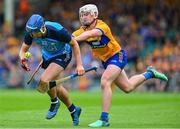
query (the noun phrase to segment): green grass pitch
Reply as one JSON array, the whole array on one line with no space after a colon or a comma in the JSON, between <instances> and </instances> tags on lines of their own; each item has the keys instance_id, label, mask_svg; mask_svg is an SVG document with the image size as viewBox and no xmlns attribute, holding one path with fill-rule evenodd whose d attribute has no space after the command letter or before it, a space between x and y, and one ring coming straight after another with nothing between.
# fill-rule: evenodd
<instances>
[{"instance_id":1,"label":"green grass pitch","mask_svg":"<svg viewBox=\"0 0 180 129\"><path fill-rule=\"evenodd\" d=\"M69 128L79 128L88 129L87 125L92 122L98 119L101 109L101 93L97 92L82 93L78 92L70 92L69 94L74 103L75 104L81 106L82 112L80 119L80 125L77 127L73 127L72 124L70 115L64 104L61 103L61 106L56 117L51 120L46 120L45 115L49 107L50 102L47 94L41 94L36 91L16 90L0 90L0 128ZM176 93L136 93L126 94L119 92L114 92L112 100L112 104L110 112L110 125L109 129L116 128L180 128L180 94Z\"/></svg>"}]
</instances>

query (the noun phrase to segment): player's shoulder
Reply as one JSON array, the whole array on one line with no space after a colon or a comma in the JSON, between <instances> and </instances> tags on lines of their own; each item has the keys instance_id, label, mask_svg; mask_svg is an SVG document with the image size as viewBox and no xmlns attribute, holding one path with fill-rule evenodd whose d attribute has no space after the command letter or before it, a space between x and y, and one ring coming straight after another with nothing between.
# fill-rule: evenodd
<instances>
[{"instance_id":1,"label":"player's shoulder","mask_svg":"<svg viewBox=\"0 0 180 129\"><path fill-rule=\"evenodd\" d=\"M48 29L52 29L56 31L62 30L64 27L59 23L50 21L46 21L45 24L45 25Z\"/></svg>"},{"instance_id":2,"label":"player's shoulder","mask_svg":"<svg viewBox=\"0 0 180 129\"><path fill-rule=\"evenodd\" d=\"M97 19L97 25L95 26L104 26L109 27L103 20Z\"/></svg>"},{"instance_id":3,"label":"player's shoulder","mask_svg":"<svg viewBox=\"0 0 180 129\"><path fill-rule=\"evenodd\" d=\"M97 28L105 32L108 32L110 29L108 25L103 21L98 19L97 22L95 29L96 28Z\"/></svg>"}]
</instances>

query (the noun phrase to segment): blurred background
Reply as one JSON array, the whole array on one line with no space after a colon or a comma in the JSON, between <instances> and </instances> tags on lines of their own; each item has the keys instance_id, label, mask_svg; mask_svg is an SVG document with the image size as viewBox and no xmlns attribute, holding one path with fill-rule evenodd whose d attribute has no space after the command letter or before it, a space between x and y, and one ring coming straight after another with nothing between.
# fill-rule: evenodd
<instances>
[{"instance_id":1,"label":"blurred background","mask_svg":"<svg viewBox=\"0 0 180 129\"><path fill-rule=\"evenodd\" d=\"M37 13L43 16L47 20L59 22L61 24L71 33L80 27L78 11L81 6L85 4L92 3L97 5L99 10L99 18L104 20L110 27L116 39L127 52L128 58L128 64L125 69L129 77L137 73L141 73L146 70L147 66L151 65L167 75L169 79L167 83L156 80L151 80L141 86L137 91L144 92L148 91L159 92L180 92L180 0L82 0L84 1L76 0L42 0L44 1L36 0L0 0L0 89L14 89L21 88L34 90L36 86L40 76L43 70L40 70L29 87L26 83L29 78L29 74L21 69L18 57L19 49L20 49L25 31L25 23L32 14ZM86 43L80 44L82 54L82 58L85 68L95 65L99 66L98 73L90 73L86 76L68 81L64 85L68 90L91 91L100 91L99 83L100 77L103 71L100 61L96 59L92 56L90 48ZM36 68L41 59L41 55L40 48L34 43L30 50L33 56L30 60L31 72ZM71 73L75 72L76 65L74 59L72 59L63 76L69 75ZM118 88L114 87L114 91Z\"/></svg>"}]
</instances>

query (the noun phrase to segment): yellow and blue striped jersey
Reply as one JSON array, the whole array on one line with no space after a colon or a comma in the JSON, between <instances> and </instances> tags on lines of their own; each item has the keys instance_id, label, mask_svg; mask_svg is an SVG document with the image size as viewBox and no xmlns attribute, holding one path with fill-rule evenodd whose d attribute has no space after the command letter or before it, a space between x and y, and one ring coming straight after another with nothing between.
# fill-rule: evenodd
<instances>
[{"instance_id":1,"label":"yellow and blue striped jersey","mask_svg":"<svg viewBox=\"0 0 180 129\"><path fill-rule=\"evenodd\" d=\"M121 48L117 41L114 38L109 27L106 23L101 20L97 20L97 22L95 28L100 30L102 33L103 34L99 37L90 38L86 40L89 45L91 46L93 53L93 55L99 58L100 60L105 61L107 60L114 55L119 52ZM76 37L83 33L83 32L88 31L85 28L81 27L79 29L75 31L72 35Z\"/></svg>"}]
</instances>

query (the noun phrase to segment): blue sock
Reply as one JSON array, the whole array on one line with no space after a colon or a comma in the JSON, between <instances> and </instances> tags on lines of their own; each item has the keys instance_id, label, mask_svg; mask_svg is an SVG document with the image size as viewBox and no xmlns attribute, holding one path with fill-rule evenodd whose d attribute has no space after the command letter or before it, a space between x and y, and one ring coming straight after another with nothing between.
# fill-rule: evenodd
<instances>
[{"instance_id":1,"label":"blue sock","mask_svg":"<svg viewBox=\"0 0 180 129\"><path fill-rule=\"evenodd\" d=\"M103 121L109 122L108 121L108 113L106 112L102 112L101 115L100 119Z\"/></svg>"},{"instance_id":2,"label":"blue sock","mask_svg":"<svg viewBox=\"0 0 180 129\"><path fill-rule=\"evenodd\" d=\"M144 75L144 76L146 80L147 80L153 77L153 73L149 71L146 72L142 74Z\"/></svg>"},{"instance_id":3,"label":"blue sock","mask_svg":"<svg viewBox=\"0 0 180 129\"><path fill-rule=\"evenodd\" d=\"M68 109L71 114L75 112L76 111L75 107L76 108L74 104L72 104Z\"/></svg>"}]
</instances>

